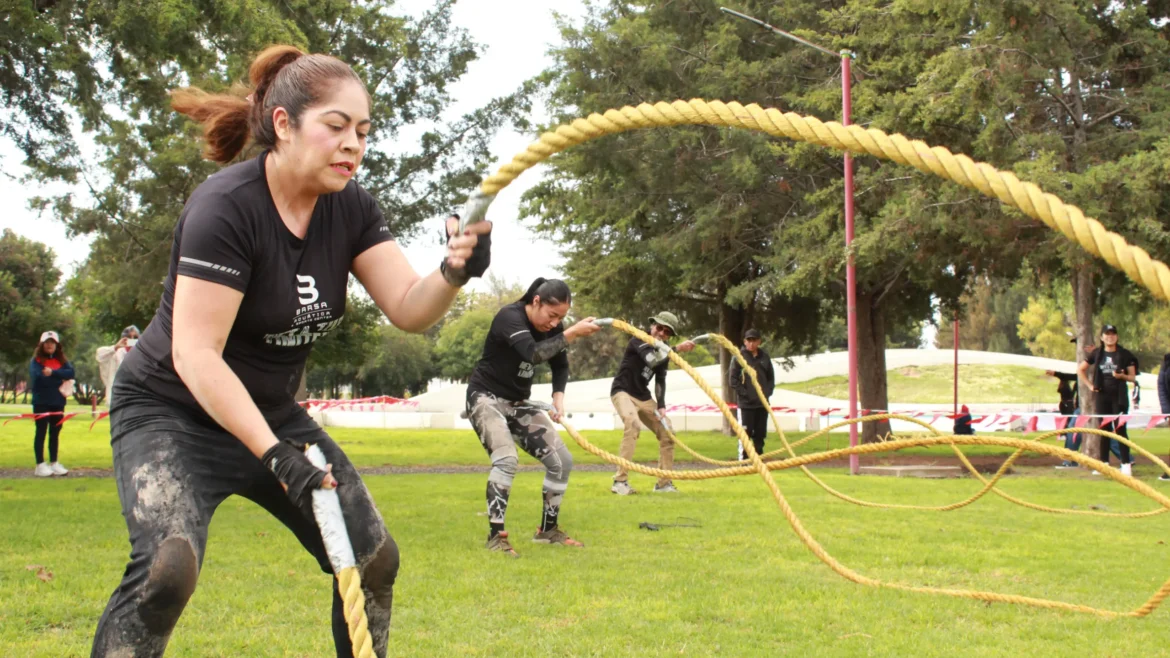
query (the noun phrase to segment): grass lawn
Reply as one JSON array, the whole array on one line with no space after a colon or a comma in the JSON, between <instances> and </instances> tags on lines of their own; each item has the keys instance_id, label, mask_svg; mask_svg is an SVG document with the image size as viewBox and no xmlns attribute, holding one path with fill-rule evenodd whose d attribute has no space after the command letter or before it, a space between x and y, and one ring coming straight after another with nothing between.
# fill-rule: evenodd
<instances>
[{"instance_id":1,"label":"grass lawn","mask_svg":"<svg viewBox=\"0 0 1170 658\"><path fill-rule=\"evenodd\" d=\"M468 430L397 430L329 428L330 433L358 467L399 466L486 465L488 459L474 433ZM108 420L98 421L91 431L89 415L82 415L63 425L59 460L69 468L112 468ZM0 427L0 469L33 468L32 441L34 428L31 420L19 420ZM718 459L734 459L737 452L734 439L715 432L683 432L678 436L694 449L705 455ZM1134 429L1131 437L1145 448L1164 458L1170 450L1170 429ZM848 446L847 433L835 433L797 447L798 454ZM597 445L613 453L618 453L622 432L616 431L587 431L582 434ZM635 459L644 463L657 459L657 443L645 432L642 440L638 442ZM952 450L946 447L905 449L897 454L948 457L954 456ZM962 448L969 455L1008 455L1013 449L991 446L972 446ZM579 449L566 434L562 437L570 442L577 464L602 464L603 460ZM765 443L768 451L781 447L773 432ZM676 460L682 462L692 459L684 451L676 448ZM520 452L521 464L538 464L536 460ZM803 438L808 433L786 433L791 442ZM991 433L990 435L1020 437L1018 433Z\"/></svg>"},{"instance_id":2,"label":"grass lawn","mask_svg":"<svg viewBox=\"0 0 1170 658\"><path fill-rule=\"evenodd\" d=\"M562 515L564 525L588 545L581 551L518 542L520 561L484 552L483 475L412 475L368 477L367 482L403 552L391 641L394 656L781 656L948 656L1157 655L1165 653L1170 612L1162 608L1146 619L1103 620L1091 616L866 588L847 582L824 567L797 541L756 477L686 483L680 496L611 496L606 473L576 473ZM868 576L911 583L983 589L1061 599L1117 609L1135 608L1170 575L1170 515L1142 521L1078 519L1035 513L990 497L962 511L945 514L865 510L827 497L799 474L780 474L779 483L811 531L834 556ZM0 481L0 594L0 656L84 656L106 599L119 578L129 549L112 479L69 479ZM330 656L328 580L282 527L246 500L229 499L212 522L201 582L170 643L170 656ZM1055 478L1014 478L1012 491L1044 504L1095 503L1120 511L1149 509L1150 502L1109 483ZM830 484L864 498L922 504L956 500L975 488L971 480L934 481L855 478L830 473ZM540 474L518 475L509 522L514 535L523 539L538 524ZM704 527L639 531L639 521L673 523L679 516L697 519ZM54 575L48 583L36 578L28 565L45 565Z\"/></svg>"},{"instance_id":3,"label":"grass lawn","mask_svg":"<svg viewBox=\"0 0 1170 658\"><path fill-rule=\"evenodd\" d=\"M403 555L391 640L393 656L741 656L1158 655L1166 650L1170 606L1145 619L1105 620L1083 615L866 588L847 582L822 565L794 536L757 476L681 483L682 495L617 497L608 492L609 473L575 472L562 516L565 527L588 545L580 551L528 544L526 539L539 522L540 473L518 475L508 522L523 557L517 561L484 552L483 474L368 476L366 480ZM1136 608L1170 576L1170 514L1143 520L1089 519L1033 513L990 495L960 512L940 513L864 509L830 498L797 472L781 472L777 480L809 530L835 557L865 575L890 581L1021 594L1121 610ZM128 543L112 479L0 479L0 656L86 656L97 619L126 562ZM200 584L171 641L170 656L330 656L329 583L288 532L252 503L234 497L223 504L214 520ZM483 451L471 431L329 429L358 466L487 464ZM1057 507L1100 505L1112 511L1145 511L1155 504L1119 486L1079 474L1043 468L1007 478L1003 489L1030 501ZM936 505L960 500L978 488L971 478L936 481L847 477L840 469L821 469L821 476L844 493L875 501ZM71 467L109 468L108 423L78 419L64 426L61 460ZM31 468L31 421L16 421L0 429L0 468ZM733 440L715 433L686 433L683 439L706 455L731 457ZM1134 434L1159 455L1170 449L1170 429ZM640 531L639 522L669 523L696 518L704 527ZM585 432L592 441L616 453L620 432ZM656 457L656 442L645 433L635 458L648 462ZM26 568L37 564L53 572L47 583ZM574 445L570 446L578 463L600 463ZM648 492L652 480L635 475L633 484ZM995 448L966 448L971 454L996 454ZM1137 473L1150 482L1154 471L1143 465ZM834 434L830 445L840 447L848 437ZM820 439L801 452L826 448ZM948 454L937 447L918 454Z\"/></svg>"},{"instance_id":4,"label":"grass lawn","mask_svg":"<svg viewBox=\"0 0 1170 658\"><path fill-rule=\"evenodd\" d=\"M1055 406L1059 399L1056 379L1045 376L1042 370L1017 366L972 364L959 366L959 394L962 403L1037 403ZM891 403L950 403L953 399L953 367L949 365L919 367L915 366L893 369L887 372L888 398ZM779 387L788 390L839 399L848 399L848 378L842 375L817 378L803 382L785 384Z\"/></svg>"}]
</instances>

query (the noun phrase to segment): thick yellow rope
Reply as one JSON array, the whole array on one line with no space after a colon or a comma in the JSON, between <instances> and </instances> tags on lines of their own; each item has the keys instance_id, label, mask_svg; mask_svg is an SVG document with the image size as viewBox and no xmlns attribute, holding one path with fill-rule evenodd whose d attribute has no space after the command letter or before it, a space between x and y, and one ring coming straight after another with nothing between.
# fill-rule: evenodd
<instances>
[{"instance_id":1,"label":"thick yellow rope","mask_svg":"<svg viewBox=\"0 0 1170 658\"><path fill-rule=\"evenodd\" d=\"M1170 498L1146 484L1099 461L1065 449L1036 441L1004 437L962 436L935 436L893 440L790 457L782 461L765 463L727 405L694 369L675 353L671 351L668 356L679 368L685 371L719 408L731 425L752 465L702 470L666 470L640 465L604 450L588 441L563 417L561 423L576 443L588 452L628 470L660 478L698 480L757 473L763 478L780 510L798 537L813 554L835 572L853 582L867 586L950 596L984 601L1018 604L1044 608L1088 613L1108 617L1124 616L1143 617L1155 610L1170 593L1169 579L1143 604L1131 611L1114 611L1054 600L984 591L930 587L885 582L865 576L849 568L832 557L803 526L777 485L770 471L804 467L809 464L839 459L850 455L894 451L909 447L943 445L992 445L1013 447L1017 449L1005 462L990 481L984 480L984 489L964 505L992 489L1018 456L1027 451L1057 456L1096 470L1131 489L1152 499L1165 509L1170 509ZM655 342L652 337L623 321L615 320L612 326L647 342ZM838 425L873 420L898 419L927 425L916 419L896 414L880 414L851 420ZM1170 469L1158 460L1159 465L1169 473ZM1102 436L1109 433L1092 430Z\"/></svg>"},{"instance_id":2,"label":"thick yellow rope","mask_svg":"<svg viewBox=\"0 0 1170 658\"><path fill-rule=\"evenodd\" d=\"M355 658L375 658L365 607L365 597L361 586L360 575L357 567L348 567L340 571L337 575L339 586L339 592L343 602L343 609Z\"/></svg>"},{"instance_id":3,"label":"thick yellow rope","mask_svg":"<svg viewBox=\"0 0 1170 658\"><path fill-rule=\"evenodd\" d=\"M1086 217L1080 209L1007 172L1003 172L961 154L957 155L942 147L932 147L920 141L853 124L848 126L751 104L694 99L622 107L572 121L547 132L481 184L481 193L494 196L524 171L566 148L606 135L644 128L683 125L704 125L738 127L765 132L769 134L905 164L978 191L1045 223L1119 270L1163 300L1170 300L1170 268L1118 235L1107 230L1095 219Z\"/></svg>"}]
</instances>

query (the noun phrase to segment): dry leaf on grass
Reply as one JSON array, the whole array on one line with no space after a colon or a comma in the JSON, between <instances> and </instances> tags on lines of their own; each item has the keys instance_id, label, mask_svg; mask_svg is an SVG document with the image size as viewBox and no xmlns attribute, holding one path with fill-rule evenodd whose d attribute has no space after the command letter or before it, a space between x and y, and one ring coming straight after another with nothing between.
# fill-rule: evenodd
<instances>
[{"instance_id":1,"label":"dry leaf on grass","mask_svg":"<svg viewBox=\"0 0 1170 658\"><path fill-rule=\"evenodd\" d=\"M51 581L54 577L52 572L42 565L26 565L26 570L35 571L35 576L39 579L45 582Z\"/></svg>"}]
</instances>

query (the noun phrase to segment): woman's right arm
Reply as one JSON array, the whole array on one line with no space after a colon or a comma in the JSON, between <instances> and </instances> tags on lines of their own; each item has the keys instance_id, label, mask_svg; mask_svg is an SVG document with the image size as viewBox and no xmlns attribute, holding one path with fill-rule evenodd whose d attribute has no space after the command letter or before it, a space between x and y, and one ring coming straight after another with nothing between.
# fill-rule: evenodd
<instances>
[{"instance_id":1,"label":"woman's right arm","mask_svg":"<svg viewBox=\"0 0 1170 658\"><path fill-rule=\"evenodd\" d=\"M253 455L260 457L278 441L243 384L222 358L223 350L244 294L224 285L181 275L177 277L173 308L172 353L176 372L201 406L218 424L246 445Z\"/></svg>"},{"instance_id":2,"label":"woman's right arm","mask_svg":"<svg viewBox=\"0 0 1170 658\"><path fill-rule=\"evenodd\" d=\"M565 329L563 333L559 334L538 342L534 339L529 331L521 325L514 333L510 333L510 328L505 325L502 329L512 346L524 360L534 364L543 363L550 360L562 352L568 344L579 338L593 334L602 328L594 323L594 317L584 319Z\"/></svg>"}]
</instances>

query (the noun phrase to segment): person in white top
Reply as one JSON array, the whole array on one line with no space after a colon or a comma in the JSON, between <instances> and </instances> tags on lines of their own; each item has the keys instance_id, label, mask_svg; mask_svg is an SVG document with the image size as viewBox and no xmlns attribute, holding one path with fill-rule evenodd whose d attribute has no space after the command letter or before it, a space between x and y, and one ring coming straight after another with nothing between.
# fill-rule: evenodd
<instances>
[{"instance_id":1,"label":"person in white top","mask_svg":"<svg viewBox=\"0 0 1170 658\"><path fill-rule=\"evenodd\" d=\"M99 372L106 394L108 404L113 388L113 382L117 371L125 357L137 342L140 334L138 329L134 324L124 328L119 339L114 345L98 347L95 354L99 365Z\"/></svg>"}]
</instances>

